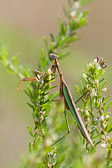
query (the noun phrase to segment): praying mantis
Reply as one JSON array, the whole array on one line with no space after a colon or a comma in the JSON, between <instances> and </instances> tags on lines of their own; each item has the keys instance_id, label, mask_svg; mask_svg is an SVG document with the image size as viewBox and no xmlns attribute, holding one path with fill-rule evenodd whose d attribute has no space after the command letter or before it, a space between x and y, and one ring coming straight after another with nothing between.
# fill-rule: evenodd
<instances>
[{"instance_id":1,"label":"praying mantis","mask_svg":"<svg viewBox=\"0 0 112 168\"><path fill-rule=\"evenodd\" d=\"M63 100L64 98L65 109L64 107L64 112L67 126L68 132L56 142L56 143L60 141L62 139L71 132L70 131L70 130L67 117L66 110L66 109L70 111L72 114L79 128L82 135L93 148L95 148L93 143L91 139L90 138L89 134L86 129L81 117L80 116L75 104L73 100L69 89L65 81L62 73L61 70L58 60L57 61L58 56L54 54L50 54L50 57L53 61L54 59L54 62L53 69L57 69L60 80L60 100ZM86 91L85 95L87 93Z\"/></svg>"},{"instance_id":2,"label":"praying mantis","mask_svg":"<svg viewBox=\"0 0 112 168\"><path fill-rule=\"evenodd\" d=\"M55 144L61 140L70 133L70 128L68 122L66 110L69 110L72 114L75 120L82 135L93 148L95 148L93 143L89 135L89 134L86 129L82 119L79 113L73 100L69 89L65 81L62 73L61 70L59 63L57 57L58 59L58 56L54 54L52 54L51 52L50 57L52 61L53 59L54 63L51 67L51 70L54 74L56 71L57 70L59 76L60 82L60 100L64 100L64 104L65 108L64 109L64 113L66 121L67 127L68 132L57 141L56 142ZM20 85L22 81L39 81L41 76L41 73L39 71L35 70L34 72L36 76L36 77L29 78L25 78L20 81L18 85L17 90L19 90ZM86 94L88 91L85 93Z\"/></svg>"}]
</instances>

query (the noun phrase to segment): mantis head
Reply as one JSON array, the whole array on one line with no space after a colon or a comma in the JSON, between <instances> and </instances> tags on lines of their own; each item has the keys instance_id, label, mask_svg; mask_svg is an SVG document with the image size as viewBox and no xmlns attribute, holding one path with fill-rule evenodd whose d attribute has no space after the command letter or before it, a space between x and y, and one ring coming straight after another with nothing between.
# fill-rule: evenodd
<instances>
[{"instance_id":1,"label":"mantis head","mask_svg":"<svg viewBox=\"0 0 112 168\"><path fill-rule=\"evenodd\" d=\"M58 55L51 53L49 55L52 61L53 60L54 60L58 58Z\"/></svg>"}]
</instances>

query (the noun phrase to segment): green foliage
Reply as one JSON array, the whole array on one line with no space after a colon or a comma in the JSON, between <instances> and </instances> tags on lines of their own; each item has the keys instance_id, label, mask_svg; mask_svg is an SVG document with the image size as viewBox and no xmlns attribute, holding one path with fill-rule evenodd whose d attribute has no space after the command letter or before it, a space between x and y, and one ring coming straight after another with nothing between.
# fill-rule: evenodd
<instances>
[{"instance_id":1,"label":"green foliage","mask_svg":"<svg viewBox=\"0 0 112 168\"><path fill-rule=\"evenodd\" d=\"M104 77L102 77L104 74L104 69L107 65L103 60L98 57L92 62L87 65L87 72L83 71L83 79L81 83L81 87L76 86L80 95L84 94L87 90L89 91L82 99L82 105L79 110L83 117L85 121L85 125L96 147L96 150L94 149L86 143L86 149L85 148L85 142L80 134L75 129L75 139L72 135L69 140L70 141L63 140L57 144L53 145L62 135L62 131L66 130L65 121L62 116L63 110L63 103L53 101L57 96L59 92L54 92L53 88L57 87L52 84L54 80L55 75L51 73L50 67L52 63L49 57L49 53L54 53L58 55L60 60L61 59L68 55L64 49L70 46L71 43L79 39L76 35L76 30L80 28L85 25L87 20L86 16L88 12L86 11L81 12L78 10L79 6L84 4L88 2L88 0L77 1L75 0L68 0L69 7L68 11L64 6L63 9L65 14L68 20L67 23L62 21L59 17L59 33L55 36L50 32L50 42L45 37L44 39L48 57L45 56L44 50L41 51L40 62L38 69L40 72L37 82L28 82L25 92L29 98L29 102L27 103L31 109L33 116L34 128L27 126L29 132L32 138L32 142L29 142L29 156L23 157L23 161L19 168L35 168L39 167L42 168L46 167L51 168L65 167L67 168L78 167L82 168L87 167L91 165L91 168L95 166L97 167L106 165L108 168L112 166L112 137L110 134L112 131L112 119L110 116L109 108L112 103L110 100L110 96L106 97L101 94L106 92L106 81ZM32 77L35 75L31 66L22 64L20 62L16 56L12 57L10 60L7 58L8 53L6 47L1 45L0 50L0 58L1 62L5 65L9 72L14 72L20 79ZM95 158L94 154L97 150L97 146L100 144L106 148L106 152L104 152L102 156L98 153ZM91 164L89 160L89 159L92 157ZM70 122L72 127L72 122L70 117ZM84 163L84 159L88 160ZM87 156L86 150L88 151L88 155Z\"/></svg>"},{"instance_id":2,"label":"green foliage","mask_svg":"<svg viewBox=\"0 0 112 168\"><path fill-rule=\"evenodd\" d=\"M112 123L111 121L112 119L110 115L110 112L108 112L110 105L111 107L112 101L108 101L110 100L110 96L109 96L105 98L103 95L103 93L105 93L107 89L105 85L106 85L106 81L104 77L101 76L103 76L105 71L104 70L107 66L107 65L102 58L97 57L97 58L94 59L94 61L88 64L87 65L87 72L83 71L83 77L84 81L82 82L81 83L81 87L80 89L77 85L77 89L80 94L82 94L88 90L89 90L89 94L82 98L83 104L83 108L80 109L81 112L85 121L86 125L87 128L90 133L92 139L96 147L97 147L97 145L101 144L102 147L107 148L107 152L106 152L104 161L107 167L111 166L110 160L112 153L111 140L112 136L107 133L110 133L112 130ZM87 149L90 150L90 148Z\"/></svg>"}]
</instances>

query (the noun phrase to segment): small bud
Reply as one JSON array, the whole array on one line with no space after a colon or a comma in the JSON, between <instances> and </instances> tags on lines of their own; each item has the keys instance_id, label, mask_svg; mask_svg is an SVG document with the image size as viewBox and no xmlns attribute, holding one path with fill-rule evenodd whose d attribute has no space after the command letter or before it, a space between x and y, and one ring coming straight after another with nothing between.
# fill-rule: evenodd
<instances>
[{"instance_id":1,"label":"small bud","mask_svg":"<svg viewBox=\"0 0 112 168\"><path fill-rule=\"evenodd\" d=\"M40 118L41 123L42 122L44 118L43 117L42 115Z\"/></svg>"},{"instance_id":2,"label":"small bud","mask_svg":"<svg viewBox=\"0 0 112 168\"><path fill-rule=\"evenodd\" d=\"M45 114L45 112L41 111L40 114L41 116Z\"/></svg>"},{"instance_id":3,"label":"small bud","mask_svg":"<svg viewBox=\"0 0 112 168\"><path fill-rule=\"evenodd\" d=\"M81 109L79 108L76 109L78 110L76 111L81 112Z\"/></svg>"},{"instance_id":4,"label":"small bud","mask_svg":"<svg viewBox=\"0 0 112 168\"><path fill-rule=\"evenodd\" d=\"M106 120L110 118L110 117L111 116L107 115L105 116Z\"/></svg>"},{"instance_id":5,"label":"small bud","mask_svg":"<svg viewBox=\"0 0 112 168\"><path fill-rule=\"evenodd\" d=\"M53 144L52 143L51 139L47 139L45 142L45 146L48 147L49 147Z\"/></svg>"},{"instance_id":6,"label":"small bud","mask_svg":"<svg viewBox=\"0 0 112 168\"><path fill-rule=\"evenodd\" d=\"M31 144L32 148L34 147L33 141Z\"/></svg>"},{"instance_id":7,"label":"small bud","mask_svg":"<svg viewBox=\"0 0 112 168\"><path fill-rule=\"evenodd\" d=\"M56 44L57 43L53 42L52 43L53 48L55 48Z\"/></svg>"},{"instance_id":8,"label":"small bud","mask_svg":"<svg viewBox=\"0 0 112 168\"><path fill-rule=\"evenodd\" d=\"M55 166L55 163L51 164L54 166Z\"/></svg>"},{"instance_id":9,"label":"small bud","mask_svg":"<svg viewBox=\"0 0 112 168\"><path fill-rule=\"evenodd\" d=\"M103 128L106 129L107 125L107 123L105 121L103 124Z\"/></svg>"},{"instance_id":10,"label":"small bud","mask_svg":"<svg viewBox=\"0 0 112 168\"><path fill-rule=\"evenodd\" d=\"M48 163L47 165L48 167L49 168L53 167L52 166L52 165Z\"/></svg>"},{"instance_id":11,"label":"small bud","mask_svg":"<svg viewBox=\"0 0 112 168\"><path fill-rule=\"evenodd\" d=\"M102 57L101 60L99 62L100 66L102 69L107 67L107 65L104 61Z\"/></svg>"},{"instance_id":12,"label":"small bud","mask_svg":"<svg viewBox=\"0 0 112 168\"><path fill-rule=\"evenodd\" d=\"M100 59L100 57L98 55L96 58L98 63L99 63Z\"/></svg>"},{"instance_id":13,"label":"small bud","mask_svg":"<svg viewBox=\"0 0 112 168\"><path fill-rule=\"evenodd\" d=\"M44 81L42 79L41 83L44 84Z\"/></svg>"},{"instance_id":14,"label":"small bud","mask_svg":"<svg viewBox=\"0 0 112 168\"><path fill-rule=\"evenodd\" d=\"M83 78L85 78L86 80L87 76L84 72L83 74Z\"/></svg>"},{"instance_id":15,"label":"small bud","mask_svg":"<svg viewBox=\"0 0 112 168\"><path fill-rule=\"evenodd\" d=\"M100 65L102 69L107 67L107 65L104 61L103 59L100 64Z\"/></svg>"},{"instance_id":16,"label":"small bud","mask_svg":"<svg viewBox=\"0 0 112 168\"><path fill-rule=\"evenodd\" d=\"M98 64L97 69L100 70L101 68L100 64L99 66Z\"/></svg>"},{"instance_id":17,"label":"small bud","mask_svg":"<svg viewBox=\"0 0 112 168\"><path fill-rule=\"evenodd\" d=\"M88 118L89 114L88 110L85 111L85 112L85 113Z\"/></svg>"},{"instance_id":18,"label":"small bud","mask_svg":"<svg viewBox=\"0 0 112 168\"><path fill-rule=\"evenodd\" d=\"M35 134L40 135L38 136L42 136L38 130L35 130Z\"/></svg>"},{"instance_id":19,"label":"small bud","mask_svg":"<svg viewBox=\"0 0 112 168\"><path fill-rule=\"evenodd\" d=\"M78 1L77 0L74 4L74 6L77 10L78 9L80 5Z\"/></svg>"},{"instance_id":20,"label":"small bud","mask_svg":"<svg viewBox=\"0 0 112 168\"><path fill-rule=\"evenodd\" d=\"M55 141L57 138L57 134L54 134L51 139L53 141Z\"/></svg>"},{"instance_id":21,"label":"small bud","mask_svg":"<svg viewBox=\"0 0 112 168\"><path fill-rule=\"evenodd\" d=\"M54 147L53 152L53 153L56 152L56 147Z\"/></svg>"},{"instance_id":22,"label":"small bud","mask_svg":"<svg viewBox=\"0 0 112 168\"><path fill-rule=\"evenodd\" d=\"M97 96L97 94L93 88L92 91L91 96Z\"/></svg>"},{"instance_id":23,"label":"small bud","mask_svg":"<svg viewBox=\"0 0 112 168\"><path fill-rule=\"evenodd\" d=\"M36 119L34 119L34 123L37 124L38 124L38 120Z\"/></svg>"},{"instance_id":24,"label":"small bud","mask_svg":"<svg viewBox=\"0 0 112 168\"><path fill-rule=\"evenodd\" d=\"M95 83L98 87L99 79L96 80L95 78Z\"/></svg>"},{"instance_id":25,"label":"small bud","mask_svg":"<svg viewBox=\"0 0 112 168\"><path fill-rule=\"evenodd\" d=\"M112 142L111 144L111 149L112 147Z\"/></svg>"},{"instance_id":26,"label":"small bud","mask_svg":"<svg viewBox=\"0 0 112 168\"><path fill-rule=\"evenodd\" d=\"M107 90L106 86L105 88L101 89L101 92L106 92Z\"/></svg>"},{"instance_id":27,"label":"small bud","mask_svg":"<svg viewBox=\"0 0 112 168\"><path fill-rule=\"evenodd\" d=\"M56 156L56 153L54 153L53 158L57 157Z\"/></svg>"},{"instance_id":28,"label":"small bud","mask_svg":"<svg viewBox=\"0 0 112 168\"><path fill-rule=\"evenodd\" d=\"M105 68L109 65L105 63L103 66L103 68Z\"/></svg>"},{"instance_id":29,"label":"small bud","mask_svg":"<svg viewBox=\"0 0 112 168\"><path fill-rule=\"evenodd\" d=\"M54 153L50 152L50 156L53 156L53 154Z\"/></svg>"},{"instance_id":30,"label":"small bud","mask_svg":"<svg viewBox=\"0 0 112 168\"><path fill-rule=\"evenodd\" d=\"M90 122L90 118L87 118L87 124L91 123Z\"/></svg>"},{"instance_id":31,"label":"small bud","mask_svg":"<svg viewBox=\"0 0 112 168\"><path fill-rule=\"evenodd\" d=\"M102 102L101 98L100 100L99 98L98 103L101 104Z\"/></svg>"},{"instance_id":32,"label":"small bud","mask_svg":"<svg viewBox=\"0 0 112 168\"><path fill-rule=\"evenodd\" d=\"M92 63L89 63L88 66L90 68L94 67L93 66Z\"/></svg>"},{"instance_id":33,"label":"small bud","mask_svg":"<svg viewBox=\"0 0 112 168\"><path fill-rule=\"evenodd\" d=\"M48 72L47 76L48 74L48 79L51 80L51 75L52 73L51 68L49 68L47 74Z\"/></svg>"},{"instance_id":34,"label":"small bud","mask_svg":"<svg viewBox=\"0 0 112 168\"><path fill-rule=\"evenodd\" d=\"M44 135L45 132L43 128L42 127L42 132Z\"/></svg>"},{"instance_id":35,"label":"small bud","mask_svg":"<svg viewBox=\"0 0 112 168\"><path fill-rule=\"evenodd\" d=\"M101 121L104 122L105 120L105 118L103 114L101 117Z\"/></svg>"},{"instance_id":36,"label":"small bud","mask_svg":"<svg viewBox=\"0 0 112 168\"><path fill-rule=\"evenodd\" d=\"M86 106L85 109L88 110L88 106Z\"/></svg>"},{"instance_id":37,"label":"small bud","mask_svg":"<svg viewBox=\"0 0 112 168\"><path fill-rule=\"evenodd\" d=\"M95 57L94 62L96 65L98 61L97 62L97 58L96 59Z\"/></svg>"},{"instance_id":38,"label":"small bud","mask_svg":"<svg viewBox=\"0 0 112 168\"><path fill-rule=\"evenodd\" d=\"M106 141L105 140L105 135L101 135L102 140Z\"/></svg>"},{"instance_id":39,"label":"small bud","mask_svg":"<svg viewBox=\"0 0 112 168\"><path fill-rule=\"evenodd\" d=\"M75 19L76 15L76 11L75 10L70 13L70 14L73 19Z\"/></svg>"},{"instance_id":40,"label":"small bud","mask_svg":"<svg viewBox=\"0 0 112 168\"><path fill-rule=\"evenodd\" d=\"M90 132L92 130L89 128L87 128L87 131Z\"/></svg>"},{"instance_id":41,"label":"small bud","mask_svg":"<svg viewBox=\"0 0 112 168\"><path fill-rule=\"evenodd\" d=\"M51 83L49 83L48 86L48 88L51 87Z\"/></svg>"},{"instance_id":42,"label":"small bud","mask_svg":"<svg viewBox=\"0 0 112 168\"><path fill-rule=\"evenodd\" d=\"M52 73L50 67L48 70L48 74L50 75Z\"/></svg>"},{"instance_id":43,"label":"small bud","mask_svg":"<svg viewBox=\"0 0 112 168\"><path fill-rule=\"evenodd\" d=\"M34 129L36 129L36 124L34 122Z\"/></svg>"},{"instance_id":44,"label":"small bud","mask_svg":"<svg viewBox=\"0 0 112 168\"><path fill-rule=\"evenodd\" d=\"M102 147L106 148L107 146L107 144L101 144Z\"/></svg>"},{"instance_id":45,"label":"small bud","mask_svg":"<svg viewBox=\"0 0 112 168\"><path fill-rule=\"evenodd\" d=\"M108 136L106 136L106 141L109 142L110 142L110 137Z\"/></svg>"}]
</instances>

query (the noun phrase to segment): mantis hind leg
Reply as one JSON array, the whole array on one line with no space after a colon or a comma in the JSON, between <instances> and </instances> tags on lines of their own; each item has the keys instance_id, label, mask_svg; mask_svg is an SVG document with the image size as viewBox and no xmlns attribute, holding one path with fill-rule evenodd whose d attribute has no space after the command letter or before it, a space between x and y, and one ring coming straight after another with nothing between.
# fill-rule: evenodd
<instances>
[{"instance_id":1,"label":"mantis hind leg","mask_svg":"<svg viewBox=\"0 0 112 168\"><path fill-rule=\"evenodd\" d=\"M79 102L82 98L84 96L91 91L87 90L80 98L75 101L75 104Z\"/></svg>"},{"instance_id":2,"label":"mantis hind leg","mask_svg":"<svg viewBox=\"0 0 112 168\"><path fill-rule=\"evenodd\" d=\"M66 122L68 132L58 140L54 143L54 145L60 141L67 136L70 132L70 128L68 122L67 114L66 113L66 109L64 109L64 113Z\"/></svg>"}]
</instances>

